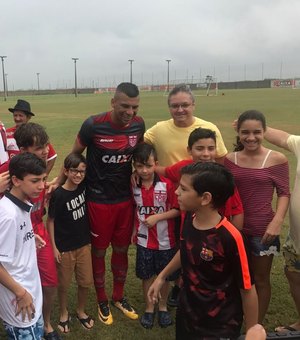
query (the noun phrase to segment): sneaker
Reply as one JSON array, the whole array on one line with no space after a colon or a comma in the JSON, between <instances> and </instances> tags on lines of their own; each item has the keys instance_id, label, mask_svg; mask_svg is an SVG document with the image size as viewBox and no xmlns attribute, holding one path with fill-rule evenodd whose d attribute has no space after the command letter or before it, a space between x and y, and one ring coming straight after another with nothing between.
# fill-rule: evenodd
<instances>
[{"instance_id":1,"label":"sneaker","mask_svg":"<svg viewBox=\"0 0 300 340\"><path fill-rule=\"evenodd\" d=\"M171 291L168 296L167 303L168 306L171 307L178 307L179 297L180 288L176 285L174 285Z\"/></svg>"},{"instance_id":2,"label":"sneaker","mask_svg":"<svg viewBox=\"0 0 300 340\"><path fill-rule=\"evenodd\" d=\"M128 302L125 298L120 299L122 300L116 301L112 301L112 305L120 310L129 318L133 320L134 320L138 319L138 315L136 311L134 309Z\"/></svg>"},{"instance_id":3,"label":"sneaker","mask_svg":"<svg viewBox=\"0 0 300 340\"><path fill-rule=\"evenodd\" d=\"M111 325L113 322L113 318L111 313L110 308L107 301L103 302L100 302L98 305L98 314L99 320L103 323L107 325Z\"/></svg>"}]
</instances>

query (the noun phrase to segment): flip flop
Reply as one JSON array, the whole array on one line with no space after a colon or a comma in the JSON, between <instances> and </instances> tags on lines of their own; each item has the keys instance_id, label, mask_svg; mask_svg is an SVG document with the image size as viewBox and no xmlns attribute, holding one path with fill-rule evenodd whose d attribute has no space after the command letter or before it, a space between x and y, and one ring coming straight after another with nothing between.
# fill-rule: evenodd
<instances>
[{"instance_id":1,"label":"flip flop","mask_svg":"<svg viewBox=\"0 0 300 340\"><path fill-rule=\"evenodd\" d=\"M59 321L58 325L58 329L63 333L69 333L70 331L70 324L71 318L68 314L68 319L65 321Z\"/></svg>"},{"instance_id":2,"label":"flip flop","mask_svg":"<svg viewBox=\"0 0 300 340\"><path fill-rule=\"evenodd\" d=\"M89 316L88 316L85 318L79 318L78 314L77 316L76 316L79 322L80 322L84 329L88 330L92 329L92 327L94 326L94 322L91 326L91 321L95 321ZM88 327L89 326L91 327Z\"/></svg>"},{"instance_id":3,"label":"flip flop","mask_svg":"<svg viewBox=\"0 0 300 340\"><path fill-rule=\"evenodd\" d=\"M280 326L276 328L275 327L275 332L280 333L286 333L291 331L292 332L298 331L298 330L291 326Z\"/></svg>"}]
</instances>

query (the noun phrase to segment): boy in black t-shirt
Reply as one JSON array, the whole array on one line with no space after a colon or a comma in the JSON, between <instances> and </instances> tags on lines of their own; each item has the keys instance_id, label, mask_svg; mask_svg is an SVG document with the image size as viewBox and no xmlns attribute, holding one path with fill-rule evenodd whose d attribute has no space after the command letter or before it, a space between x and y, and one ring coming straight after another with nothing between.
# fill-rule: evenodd
<instances>
[{"instance_id":1,"label":"boy in black t-shirt","mask_svg":"<svg viewBox=\"0 0 300 340\"><path fill-rule=\"evenodd\" d=\"M176 319L176 339L200 340L205 339L235 339L239 337L244 314L246 330L257 323L258 315L258 305L257 296L249 268L247 255L242 235L225 217L220 216L218 210L234 192L234 182L231 173L221 165L214 163L195 163L182 168L180 184L176 192L181 210L185 211L181 232L180 249L171 261L159 275L148 291L148 297L153 303L157 303L160 290L167 276L181 267L183 282Z\"/></svg>"},{"instance_id":2,"label":"boy in black t-shirt","mask_svg":"<svg viewBox=\"0 0 300 340\"><path fill-rule=\"evenodd\" d=\"M77 318L85 329L91 329L94 324L94 320L85 313L85 308L87 297L89 287L93 285L92 263L91 258L90 238L89 223L86 211L85 192L85 186L83 182L86 170L86 161L84 156L80 154L72 153L66 157L64 164L64 173L67 178L65 184L57 188L52 195L50 202L47 223L57 264L59 285L58 286L58 292L60 308L60 319L58 327L62 333L68 333L70 330L69 323L70 319L67 307L67 300L68 290L74 271L77 280L78 288Z\"/></svg>"}]
</instances>

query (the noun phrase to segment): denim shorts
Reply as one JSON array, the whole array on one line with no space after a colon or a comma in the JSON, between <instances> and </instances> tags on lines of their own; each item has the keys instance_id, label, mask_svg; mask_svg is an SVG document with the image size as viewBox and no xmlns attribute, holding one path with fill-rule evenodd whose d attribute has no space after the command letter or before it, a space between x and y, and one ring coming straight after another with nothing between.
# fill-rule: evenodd
<instances>
[{"instance_id":1,"label":"denim shorts","mask_svg":"<svg viewBox=\"0 0 300 340\"><path fill-rule=\"evenodd\" d=\"M136 276L143 280L151 279L150 278L159 274L173 258L177 251L175 248L167 250L156 250L150 249L137 245L136 262ZM176 272L170 275L167 279L169 281L173 281L177 279L180 272L176 271Z\"/></svg>"},{"instance_id":2,"label":"denim shorts","mask_svg":"<svg viewBox=\"0 0 300 340\"><path fill-rule=\"evenodd\" d=\"M266 256L273 255L278 256L280 253L280 240L278 235L271 243L263 244L261 243L262 237L252 236L247 236L249 248L251 252L252 255L257 256L263 256L268 255Z\"/></svg>"},{"instance_id":3,"label":"denim shorts","mask_svg":"<svg viewBox=\"0 0 300 340\"><path fill-rule=\"evenodd\" d=\"M44 323L43 318L44 317L40 316L36 323L31 326L25 328L21 328L13 326L9 324L4 321L3 322L4 327L7 334L7 339L10 340L41 340L44 334Z\"/></svg>"}]
</instances>

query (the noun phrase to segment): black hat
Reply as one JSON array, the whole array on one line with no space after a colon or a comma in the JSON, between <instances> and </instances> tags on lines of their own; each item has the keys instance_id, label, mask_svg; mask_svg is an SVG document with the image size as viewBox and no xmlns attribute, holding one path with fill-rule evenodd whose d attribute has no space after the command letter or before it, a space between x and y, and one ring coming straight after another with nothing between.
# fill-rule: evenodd
<instances>
[{"instance_id":1,"label":"black hat","mask_svg":"<svg viewBox=\"0 0 300 340\"><path fill-rule=\"evenodd\" d=\"M19 99L17 102L17 103L14 108L9 108L8 110L13 113L15 111L22 111L26 114L28 115L35 116L35 114L31 112L31 108L29 103L27 101Z\"/></svg>"}]
</instances>

